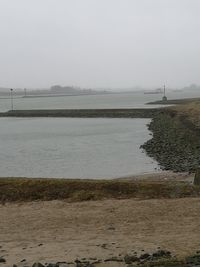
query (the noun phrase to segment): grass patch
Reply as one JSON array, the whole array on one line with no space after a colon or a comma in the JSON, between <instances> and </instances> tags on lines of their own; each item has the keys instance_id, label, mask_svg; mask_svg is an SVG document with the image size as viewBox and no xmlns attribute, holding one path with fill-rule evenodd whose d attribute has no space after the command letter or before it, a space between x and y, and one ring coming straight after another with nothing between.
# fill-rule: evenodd
<instances>
[{"instance_id":1,"label":"grass patch","mask_svg":"<svg viewBox=\"0 0 200 267\"><path fill-rule=\"evenodd\" d=\"M42 179L20 178L0 178L0 202L30 201L43 200L60 200L65 199L73 202L77 201L98 200L110 198L120 199L131 198L139 198L143 199L158 198L169 198L190 197L200 196L200 187L187 184L188 183L179 182L143 181L126 181L108 180L110 181L102 180L79 180L57 179Z\"/></svg>"}]
</instances>

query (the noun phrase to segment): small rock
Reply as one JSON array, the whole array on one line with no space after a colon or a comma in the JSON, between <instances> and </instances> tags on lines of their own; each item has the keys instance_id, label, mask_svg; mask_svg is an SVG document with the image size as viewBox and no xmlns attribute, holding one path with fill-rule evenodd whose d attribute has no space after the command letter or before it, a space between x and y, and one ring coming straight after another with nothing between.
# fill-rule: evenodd
<instances>
[{"instance_id":1,"label":"small rock","mask_svg":"<svg viewBox=\"0 0 200 267\"><path fill-rule=\"evenodd\" d=\"M107 243L106 245L105 243L101 245L102 248L107 249Z\"/></svg>"}]
</instances>

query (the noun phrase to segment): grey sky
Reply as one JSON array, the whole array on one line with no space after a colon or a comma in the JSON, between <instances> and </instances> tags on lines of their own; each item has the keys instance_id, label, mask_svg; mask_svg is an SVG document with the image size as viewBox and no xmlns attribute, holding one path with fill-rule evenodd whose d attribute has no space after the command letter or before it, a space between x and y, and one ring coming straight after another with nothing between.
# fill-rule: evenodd
<instances>
[{"instance_id":1,"label":"grey sky","mask_svg":"<svg viewBox=\"0 0 200 267\"><path fill-rule=\"evenodd\" d=\"M54 84L69 85L78 85L84 87L129 87L137 85L148 87L161 86L164 82L171 87L180 87L192 83L200 83L200 0L0 0L0 86L11 87L48 87Z\"/></svg>"}]
</instances>

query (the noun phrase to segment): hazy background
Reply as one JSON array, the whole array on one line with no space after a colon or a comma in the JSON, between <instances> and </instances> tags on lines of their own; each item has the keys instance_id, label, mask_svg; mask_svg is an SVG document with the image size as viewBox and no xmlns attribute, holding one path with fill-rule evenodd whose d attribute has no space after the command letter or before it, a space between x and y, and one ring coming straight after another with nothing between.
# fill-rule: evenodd
<instances>
[{"instance_id":1,"label":"hazy background","mask_svg":"<svg viewBox=\"0 0 200 267\"><path fill-rule=\"evenodd\" d=\"M54 84L71 85L86 87L129 87L139 85L143 87L157 87L165 83L170 87L182 87L191 83L200 83L200 55L199 51L200 43L200 0L194 0L16 0L0 0L0 86L9 87L48 87Z\"/></svg>"}]
</instances>

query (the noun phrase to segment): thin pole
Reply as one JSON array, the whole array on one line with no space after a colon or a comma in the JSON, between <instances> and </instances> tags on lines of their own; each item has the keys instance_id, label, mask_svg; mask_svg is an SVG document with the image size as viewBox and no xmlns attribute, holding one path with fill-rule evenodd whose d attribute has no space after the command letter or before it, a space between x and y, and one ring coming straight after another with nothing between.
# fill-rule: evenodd
<instances>
[{"instance_id":1,"label":"thin pole","mask_svg":"<svg viewBox=\"0 0 200 267\"><path fill-rule=\"evenodd\" d=\"M164 86L164 95L165 97L165 92L166 88L165 87L165 83Z\"/></svg>"},{"instance_id":2,"label":"thin pole","mask_svg":"<svg viewBox=\"0 0 200 267\"><path fill-rule=\"evenodd\" d=\"M13 103L13 89L10 89L11 103L11 110L13 111L14 108Z\"/></svg>"}]
</instances>

